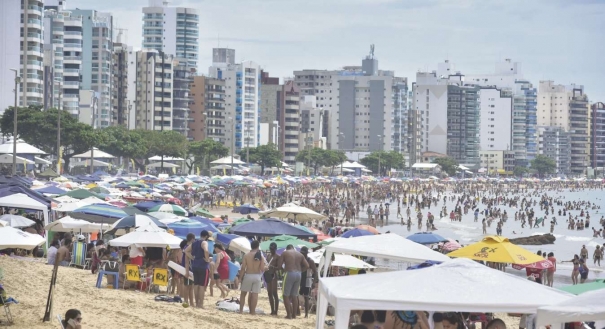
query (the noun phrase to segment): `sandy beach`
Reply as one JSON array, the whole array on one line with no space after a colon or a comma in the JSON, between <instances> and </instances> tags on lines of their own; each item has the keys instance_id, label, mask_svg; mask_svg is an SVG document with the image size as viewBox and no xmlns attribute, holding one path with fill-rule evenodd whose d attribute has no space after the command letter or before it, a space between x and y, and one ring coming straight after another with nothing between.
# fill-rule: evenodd
<instances>
[{"instance_id":1,"label":"sandy beach","mask_svg":"<svg viewBox=\"0 0 605 329\"><path fill-rule=\"evenodd\" d=\"M60 268L54 296L53 318L51 322L42 323L51 275L52 267L36 261L22 260L1 256L0 265L4 273L3 283L9 295L21 302L11 307L15 322L12 328L58 328L57 314L63 315L67 309L76 308L82 311L84 328L107 328L111 327L128 328L193 328L197 327L229 329L244 328L255 329L278 328L314 328L316 316L312 315L307 319L286 320L281 317L285 315L285 310L281 304L279 318L267 315L250 316L216 310L213 304L220 298L206 296L206 309L183 308L179 303L154 302L155 294L142 292L95 288L96 278L90 271L73 268ZM264 289L259 296L259 308L271 311ZM230 296L239 297L239 292L232 292Z\"/></svg>"}]
</instances>

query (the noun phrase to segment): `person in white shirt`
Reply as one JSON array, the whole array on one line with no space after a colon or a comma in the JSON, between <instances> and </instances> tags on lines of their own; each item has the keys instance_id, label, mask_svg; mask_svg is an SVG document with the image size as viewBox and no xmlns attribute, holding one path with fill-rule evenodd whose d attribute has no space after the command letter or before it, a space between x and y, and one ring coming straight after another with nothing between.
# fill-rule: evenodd
<instances>
[{"instance_id":1,"label":"person in white shirt","mask_svg":"<svg viewBox=\"0 0 605 329\"><path fill-rule=\"evenodd\" d=\"M50 247L47 251L47 264L52 265L54 265L58 249L59 245L59 241L55 240L51 242L51 246Z\"/></svg>"}]
</instances>

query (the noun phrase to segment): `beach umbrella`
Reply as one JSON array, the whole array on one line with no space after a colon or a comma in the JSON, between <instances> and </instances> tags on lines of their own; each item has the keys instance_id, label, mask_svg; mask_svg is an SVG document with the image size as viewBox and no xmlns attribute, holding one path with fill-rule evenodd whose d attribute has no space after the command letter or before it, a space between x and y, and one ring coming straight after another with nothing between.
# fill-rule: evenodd
<instances>
[{"instance_id":1,"label":"beach umbrella","mask_svg":"<svg viewBox=\"0 0 605 329\"><path fill-rule=\"evenodd\" d=\"M36 223L30 219L26 218L22 216L9 214L5 214L5 215L0 216L0 221L2 221L6 223L7 224L2 225L0 222L0 226L9 226L15 228L20 228L29 227L35 225Z\"/></svg>"},{"instance_id":2,"label":"beach umbrella","mask_svg":"<svg viewBox=\"0 0 605 329\"><path fill-rule=\"evenodd\" d=\"M269 218L270 219L257 220L242 224L232 228L229 233L245 236L275 236L284 234L302 238L316 238L316 235L300 229L277 219Z\"/></svg>"},{"instance_id":3,"label":"beach umbrella","mask_svg":"<svg viewBox=\"0 0 605 329\"><path fill-rule=\"evenodd\" d=\"M527 268L534 269L544 270L550 268L554 266L552 262L547 259L543 259L545 260L541 261L530 264L523 265L519 264L514 264L513 263L512 268L519 270Z\"/></svg>"},{"instance_id":4,"label":"beach umbrella","mask_svg":"<svg viewBox=\"0 0 605 329\"><path fill-rule=\"evenodd\" d=\"M188 212L182 207L177 205L171 204L161 204L153 207L148 210L150 212L166 212L176 214L176 215L187 216Z\"/></svg>"},{"instance_id":5,"label":"beach umbrella","mask_svg":"<svg viewBox=\"0 0 605 329\"><path fill-rule=\"evenodd\" d=\"M233 227L246 223L250 222L253 220L246 218L240 218L233 221L232 225Z\"/></svg>"},{"instance_id":6,"label":"beach umbrella","mask_svg":"<svg viewBox=\"0 0 605 329\"><path fill-rule=\"evenodd\" d=\"M60 195L66 193L67 191L52 185L51 186L47 186L37 189L33 190L39 193L44 194Z\"/></svg>"},{"instance_id":7,"label":"beach umbrella","mask_svg":"<svg viewBox=\"0 0 605 329\"><path fill-rule=\"evenodd\" d=\"M214 225L204 224L198 221L189 219L184 220L178 221L167 225L169 229L173 230L175 235L184 239L190 233L194 234L195 238L199 238L201 231L205 230L209 232L218 233L220 232Z\"/></svg>"},{"instance_id":8,"label":"beach umbrella","mask_svg":"<svg viewBox=\"0 0 605 329\"><path fill-rule=\"evenodd\" d=\"M195 220L199 222L207 225L211 225L217 227L219 226L219 224L215 222L214 222L208 218L201 217L197 216L192 216L194 217L188 217L188 219ZM231 225L227 224L225 225L229 226ZM185 219L187 218L182 218Z\"/></svg>"},{"instance_id":9,"label":"beach umbrella","mask_svg":"<svg viewBox=\"0 0 605 329\"><path fill-rule=\"evenodd\" d=\"M300 222L325 219L325 216L318 213L310 209L295 205L290 206L284 206L269 210L260 214L264 215L268 217L287 218L295 220Z\"/></svg>"},{"instance_id":10,"label":"beach umbrella","mask_svg":"<svg viewBox=\"0 0 605 329\"><path fill-rule=\"evenodd\" d=\"M109 234L113 234L120 230L125 233L127 228L128 229L140 227L145 227L150 225L154 225L162 229L166 229L169 227L160 221L156 218L148 215L143 215L137 214L135 215L125 216L114 223L111 228L107 233ZM121 233L116 233L119 235Z\"/></svg>"},{"instance_id":11,"label":"beach umbrella","mask_svg":"<svg viewBox=\"0 0 605 329\"><path fill-rule=\"evenodd\" d=\"M83 220L75 219L69 216L67 216L50 223L45 226L45 230L49 231L58 232L72 232L93 233L98 232L104 229L109 229L109 225L104 225L96 223L91 223Z\"/></svg>"},{"instance_id":12,"label":"beach umbrella","mask_svg":"<svg viewBox=\"0 0 605 329\"><path fill-rule=\"evenodd\" d=\"M138 203L132 206L144 212L151 212L150 209L156 206L165 204L163 201L159 200L151 200L147 201L143 201Z\"/></svg>"},{"instance_id":13,"label":"beach umbrella","mask_svg":"<svg viewBox=\"0 0 605 329\"><path fill-rule=\"evenodd\" d=\"M444 238L439 235L429 232L419 232L406 237L410 240L417 243L426 245L427 244L436 244L436 243L448 241L448 240Z\"/></svg>"},{"instance_id":14,"label":"beach umbrella","mask_svg":"<svg viewBox=\"0 0 605 329\"><path fill-rule=\"evenodd\" d=\"M101 200L105 199L104 198L98 195L98 194L85 189L76 189L78 190L74 190L64 193L63 196L68 196L73 198L82 200L91 197L95 197Z\"/></svg>"},{"instance_id":15,"label":"beach umbrella","mask_svg":"<svg viewBox=\"0 0 605 329\"><path fill-rule=\"evenodd\" d=\"M69 213L71 217L88 221L93 222L112 224L118 220L127 216L127 213L123 209L112 205L106 204L93 204L91 205L87 205L80 208L74 210Z\"/></svg>"},{"instance_id":16,"label":"beach umbrella","mask_svg":"<svg viewBox=\"0 0 605 329\"><path fill-rule=\"evenodd\" d=\"M158 231L156 227L148 227L144 228L141 228L108 242L110 246L121 247L128 247L134 245L138 247L153 247L166 248L167 246L171 248L179 248L182 239L164 231Z\"/></svg>"},{"instance_id":17,"label":"beach umbrella","mask_svg":"<svg viewBox=\"0 0 605 329\"><path fill-rule=\"evenodd\" d=\"M98 194L110 194L110 191L103 187L97 186L90 189L89 190Z\"/></svg>"},{"instance_id":18,"label":"beach umbrella","mask_svg":"<svg viewBox=\"0 0 605 329\"><path fill-rule=\"evenodd\" d=\"M4 249L15 248L30 250L44 243L45 239L41 236L37 234L33 234L26 232L20 230L13 227L7 227L0 227L0 250Z\"/></svg>"},{"instance_id":19,"label":"beach umbrella","mask_svg":"<svg viewBox=\"0 0 605 329\"><path fill-rule=\"evenodd\" d=\"M444 243L441 247L444 250L449 252L452 251L459 249L462 247L458 242L452 239L448 239L448 241Z\"/></svg>"},{"instance_id":20,"label":"beach umbrella","mask_svg":"<svg viewBox=\"0 0 605 329\"><path fill-rule=\"evenodd\" d=\"M352 238L357 237L370 235L374 235L374 233L364 230L357 228L353 229L352 229L345 232L339 237L344 238Z\"/></svg>"},{"instance_id":21,"label":"beach umbrella","mask_svg":"<svg viewBox=\"0 0 605 329\"><path fill-rule=\"evenodd\" d=\"M310 228L302 225L297 225L299 224L295 225L294 226L298 228L306 231L312 233L314 233Z\"/></svg>"},{"instance_id":22,"label":"beach umbrella","mask_svg":"<svg viewBox=\"0 0 605 329\"><path fill-rule=\"evenodd\" d=\"M251 249L251 245L249 240L244 237L232 234L216 233L216 241L220 243L230 250L235 251L239 251L245 253L249 252Z\"/></svg>"},{"instance_id":23,"label":"beach umbrella","mask_svg":"<svg viewBox=\"0 0 605 329\"><path fill-rule=\"evenodd\" d=\"M196 214L209 218L212 218L217 217L211 213L210 212L210 211L204 208L197 208L195 211Z\"/></svg>"},{"instance_id":24,"label":"beach umbrella","mask_svg":"<svg viewBox=\"0 0 605 329\"><path fill-rule=\"evenodd\" d=\"M521 265L530 264L544 260L545 259L529 251L510 242L509 239L499 236L487 236L482 241L469 245L447 254L447 256L456 258L457 257L489 262L502 263L517 264Z\"/></svg>"},{"instance_id":25,"label":"beach umbrella","mask_svg":"<svg viewBox=\"0 0 605 329\"><path fill-rule=\"evenodd\" d=\"M357 228L368 231L374 234L380 234L380 233L375 227L368 225L359 225L355 227Z\"/></svg>"},{"instance_id":26,"label":"beach umbrella","mask_svg":"<svg viewBox=\"0 0 605 329\"><path fill-rule=\"evenodd\" d=\"M286 247L282 247L284 248L280 248L276 250L276 254L281 256L281 255L285 250L286 252ZM301 248L302 247L294 246L294 249L299 252L300 252Z\"/></svg>"},{"instance_id":27,"label":"beach umbrella","mask_svg":"<svg viewBox=\"0 0 605 329\"><path fill-rule=\"evenodd\" d=\"M163 212L148 212L147 215L154 217L160 220L167 219L176 219L180 220L185 219L184 217L176 215L171 213Z\"/></svg>"},{"instance_id":28,"label":"beach umbrella","mask_svg":"<svg viewBox=\"0 0 605 329\"><path fill-rule=\"evenodd\" d=\"M577 295L583 294L583 293L596 290L605 289L605 280L601 279L592 282L573 285L570 285L559 288L561 290Z\"/></svg>"},{"instance_id":29,"label":"beach umbrella","mask_svg":"<svg viewBox=\"0 0 605 329\"><path fill-rule=\"evenodd\" d=\"M284 248L290 245L296 246L300 247L305 246L312 249L320 246L314 243L299 239L297 237L286 235L279 235L261 243L260 246L261 250L269 250L270 244L272 243L276 243L278 248Z\"/></svg>"},{"instance_id":30,"label":"beach umbrella","mask_svg":"<svg viewBox=\"0 0 605 329\"><path fill-rule=\"evenodd\" d=\"M248 204L245 204L234 208L233 211L233 212L243 214L257 213L261 210L256 207L252 205Z\"/></svg>"},{"instance_id":31,"label":"beach umbrella","mask_svg":"<svg viewBox=\"0 0 605 329\"><path fill-rule=\"evenodd\" d=\"M344 239L340 237L333 237L335 238L330 237L324 240L319 242L320 245L324 246L324 247L329 245L339 240Z\"/></svg>"}]
</instances>

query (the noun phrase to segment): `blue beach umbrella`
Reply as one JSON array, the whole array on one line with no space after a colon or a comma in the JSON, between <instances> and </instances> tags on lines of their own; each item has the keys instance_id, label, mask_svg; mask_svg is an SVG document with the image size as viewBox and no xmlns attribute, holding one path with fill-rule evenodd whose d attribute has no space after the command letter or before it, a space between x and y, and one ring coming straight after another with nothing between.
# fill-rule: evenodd
<instances>
[{"instance_id":1,"label":"blue beach umbrella","mask_svg":"<svg viewBox=\"0 0 605 329\"><path fill-rule=\"evenodd\" d=\"M425 245L428 244L434 244L442 242L448 241L448 239L446 239L441 236L434 233L428 232L421 232L410 235L406 238L414 242Z\"/></svg>"},{"instance_id":2,"label":"blue beach umbrella","mask_svg":"<svg viewBox=\"0 0 605 329\"><path fill-rule=\"evenodd\" d=\"M339 237L346 238L352 238L357 237L370 235L374 235L375 234L369 231L357 228L349 230L348 231L344 233Z\"/></svg>"},{"instance_id":3,"label":"blue beach umbrella","mask_svg":"<svg viewBox=\"0 0 605 329\"><path fill-rule=\"evenodd\" d=\"M261 210L256 207L252 205L248 204L245 204L234 208L233 212L243 214L257 213Z\"/></svg>"},{"instance_id":4,"label":"blue beach umbrella","mask_svg":"<svg viewBox=\"0 0 605 329\"><path fill-rule=\"evenodd\" d=\"M195 220L187 219L169 224L168 223L168 228L173 230L175 235L179 237L184 239L190 233L194 234L196 238L199 238L201 231L204 230L215 233L220 233L214 226L201 223Z\"/></svg>"}]
</instances>

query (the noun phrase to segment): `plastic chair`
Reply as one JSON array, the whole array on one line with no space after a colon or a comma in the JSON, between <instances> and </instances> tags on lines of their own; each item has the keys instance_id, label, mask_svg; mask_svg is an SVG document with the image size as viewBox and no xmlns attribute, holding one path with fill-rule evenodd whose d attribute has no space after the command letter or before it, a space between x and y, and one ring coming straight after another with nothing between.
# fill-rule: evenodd
<instances>
[{"instance_id":1,"label":"plastic chair","mask_svg":"<svg viewBox=\"0 0 605 329\"><path fill-rule=\"evenodd\" d=\"M10 310L10 305L15 303L13 302L9 302L5 301L5 298L0 293L0 305L3 306L6 318L7 318L8 324L13 324L13 318L12 314Z\"/></svg>"},{"instance_id":2,"label":"plastic chair","mask_svg":"<svg viewBox=\"0 0 605 329\"><path fill-rule=\"evenodd\" d=\"M75 242L73 243L72 254L72 258L70 263L69 266L76 266L80 267L85 268L86 264L86 255L87 247L85 243L81 242Z\"/></svg>"},{"instance_id":3,"label":"plastic chair","mask_svg":"<svg viewBox=\"0 0 605 329\"><path fill-rule=\"evenodd\" d=\"M125 277L123 286L123 290L127 281L132 282L136 282L141 283L144 281L142 280L143 276L141 274L139 266L134 264L126 264L125 266L126 272L124 273Z\"/></svg>"},{"instance_id":4,"label":"plastic chair","mask_svg":"<svg viewBox=\"0 0 605 329\"><path fill-rule=\"evenodd\" d=\"M166 292L168 293L168 288L170 285L170 281L167 269L159 268L154 268L153 271L153 275L150 282L148 286L148 294L151 290L152 285L153 286L157 286L158 288L158 294L159 292L159 287L163 286L167 288Z\"/></svg>"},{"instance_id":5,"label":"plastic chair","mask_svg":"<svg viewBox=\"0 0 605 329\"><path fill-rule=\"evenodd\" d=\"M101 270L99 270L96 285L97 288L101 288L103 279L105 275L112 276L113 276L113 285L114 289L118 289L119 287L119 272L113 272Z\"/></svg>"}]
</instances>

